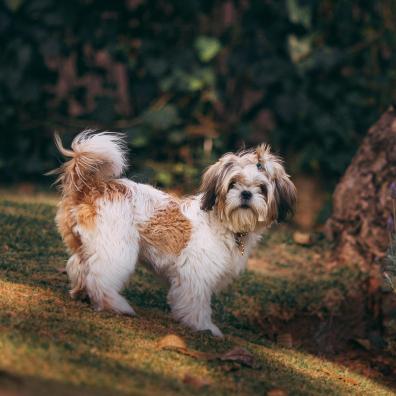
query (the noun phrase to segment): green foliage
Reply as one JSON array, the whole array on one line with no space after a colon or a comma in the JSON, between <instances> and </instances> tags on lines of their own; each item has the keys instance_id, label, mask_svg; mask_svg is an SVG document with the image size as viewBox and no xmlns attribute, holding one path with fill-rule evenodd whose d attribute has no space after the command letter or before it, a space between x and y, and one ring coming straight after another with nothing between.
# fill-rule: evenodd
<instances>
[{"instance_id":1,"label":"green foliage","mask_svg":"<svg viewBox=\"0 0 396 396\"><path fill-rule=\"evenodd\" d=\"M208 62L212 60L217 54L221 48L220 42L216 39L211 37L199 36L195 43L195 48L197 52L199 59L203 62Z\"/></svg>"},{"instance_id":2,"label":"green foliage","mask_svg":"<svg viewBox=\"0 0 396 396\"><path fill-rule=\"evenodd\" d=\"M145 124L150 128L158 131L167 130L171 127L173 127L180 123L180 120L176 106L170 104L158 109L149 109L144 113L142 117Z\"/></svg>"},{"instance_id":3,"label":"green foliage","mask_svg":"<svg viewBox=\"0 0 396 396\"><path fill-rule=\"evenodd\" d=\"M7 0L0 5L0 105L0 174L8 180L37 176L56 165L56 155L51 142L51 136L55 128L70 136L86 126L126 131L132 150L133 173L161 184L195 184L197 172L219 153L267 140L288 158L288 163L296 170L314 171L334 181L344 170L367 128L395 99L395 81L396 7L393 1L362 2L319 0L223 1L105 1Z\"/></svg>"}]
</instances>

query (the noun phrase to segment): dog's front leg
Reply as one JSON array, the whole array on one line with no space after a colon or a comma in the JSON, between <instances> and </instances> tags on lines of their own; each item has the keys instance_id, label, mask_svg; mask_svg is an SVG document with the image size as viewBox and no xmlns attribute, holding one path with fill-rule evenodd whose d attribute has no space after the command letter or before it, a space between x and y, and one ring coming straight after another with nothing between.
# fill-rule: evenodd
<instances>
[{"instance_id":1,"label":"dog's front leg","mask_svg":"<svg viewBox=\"0 0 396 396\"><path fill-rule=\"evenodd\" d=\"M212 312L211 307L211 300L212 290L203 280L193 279L186 279L172 283L168 296L168 302L171 307L173 317L192 329L198 331L209 330L213 336L222 337L223 335L219 328L212 322L211 316Z\"/></svg>"}]
</instances>

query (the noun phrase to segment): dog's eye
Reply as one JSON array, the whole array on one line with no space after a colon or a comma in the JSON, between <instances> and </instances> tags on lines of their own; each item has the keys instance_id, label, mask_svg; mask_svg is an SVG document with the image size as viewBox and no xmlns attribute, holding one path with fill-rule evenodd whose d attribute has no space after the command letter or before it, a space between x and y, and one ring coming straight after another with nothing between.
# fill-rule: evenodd
<instances>
[{"instance_id":1,"label":"dog's eye","mask_svg":"<svg viewBox=\"0 0 396 396\"><path fill-rule=\"evenodd\" d=\"M264 184L260 186L261 192L264 197L267 197L268 192L267 188L268 187Z\"/></svg>"},{"instance_id":2,"label":"dog's eye","mask_svg":"<svg viewBox=\"0 0 396 396\"><path fill-rule=\"evenodd\" d=\"M259 161L256 165L257 169L261 170L262 169L262 165Z\"/></svg>"},{"instance_id":3,"label":"dog's eye","mask_svg":"<svg viewBox=\"0 0 396 396\"><path fill-rule=\"evenodd\" d=\"M235 182L231 182L228 187L228 191L229 191L235 186Z\"/></svg>"}]
</instances>

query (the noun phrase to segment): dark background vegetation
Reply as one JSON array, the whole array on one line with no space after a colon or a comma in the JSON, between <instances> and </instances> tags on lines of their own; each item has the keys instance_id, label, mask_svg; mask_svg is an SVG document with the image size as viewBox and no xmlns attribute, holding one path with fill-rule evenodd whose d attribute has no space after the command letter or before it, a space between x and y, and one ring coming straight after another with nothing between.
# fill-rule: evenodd
<instances>
[{"instance_id":1,"label":"dark background vegetation","mask_svg":"<svg viewBox=\"0 0 396 396\"><path fill-rule=\"evenodd\" d=\"M128 136L134 175L163 187L184 186L188 189L195 185L201 169L214 158L226 151L266 141L285 157L292 173L307 172L323 178L332 186L345 169L367 129L396 98L396 1L296 0L171 0L68 0L3 0L0 4L0 177L3 182L39 180L43 173L56 166L59 161L51 140L54 130L61 131L67 144L76 132L86 127L124 131Z\"/></svg>"}]
</instances>

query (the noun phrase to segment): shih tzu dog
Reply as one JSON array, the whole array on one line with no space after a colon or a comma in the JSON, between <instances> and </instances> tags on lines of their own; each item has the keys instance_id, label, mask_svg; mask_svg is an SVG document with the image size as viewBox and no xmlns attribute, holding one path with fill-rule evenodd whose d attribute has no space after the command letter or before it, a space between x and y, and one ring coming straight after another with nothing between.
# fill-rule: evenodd
<instances>
[{"instance_id":1,"label":"shih tzu dog","mask_svg":"<svg viewBox=\"0 0 396 396\"><path fill-rule=\"evenodd\" d=\"M94 307L99 310L111 310L123 314L134 315L134 310L120 293L134 271L137 261L150 263L155 271L165 276L170 284L168 299L173 317L194 330L209 330L214 336L222 336L221 330L211 321L211 295L218 291L245 269L249 254L259 240L262 233L274 222L284 220L293 209L296 197L296 189L283 167L279 158L271 154L268 146L261 145L254 149L224 155L204 173L199 195L180 199L148 185L142 184L120 177L126 167L126 149L122 135L116 133L84 131L74 139L71 151L63 147L60 138L56 135L56 144L60 152L71 159L55 171L62 195L56 218L58 229L70 253L66 268L71 284L70 294L73 298L88 296Z\"/></svg>"}]
</instances>

